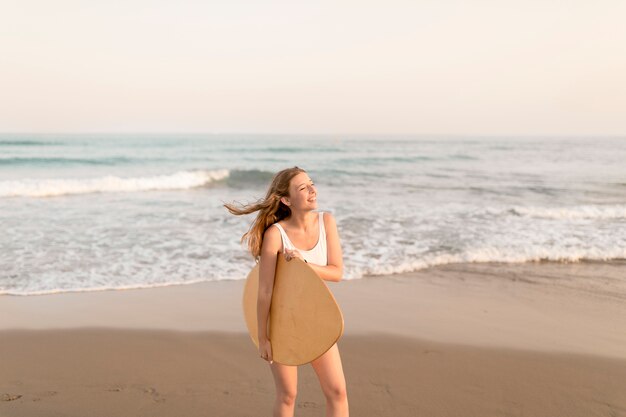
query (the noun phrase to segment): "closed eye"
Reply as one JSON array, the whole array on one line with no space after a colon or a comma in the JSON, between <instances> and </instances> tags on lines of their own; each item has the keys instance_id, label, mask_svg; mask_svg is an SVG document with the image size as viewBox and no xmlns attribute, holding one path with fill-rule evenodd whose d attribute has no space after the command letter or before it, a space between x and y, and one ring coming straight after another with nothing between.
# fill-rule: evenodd
<instances>
[{"instance_id":1,"label":"closed eye","mask_svg":"<svg viewBox=\"0 0 626 417\"><path fill-rule=\"evenodd\" d=\"M300 191L305 190L305 188L301 188ZM311 185L315 185L315 183L311 182Z\"/></svg>"}]
</instances>

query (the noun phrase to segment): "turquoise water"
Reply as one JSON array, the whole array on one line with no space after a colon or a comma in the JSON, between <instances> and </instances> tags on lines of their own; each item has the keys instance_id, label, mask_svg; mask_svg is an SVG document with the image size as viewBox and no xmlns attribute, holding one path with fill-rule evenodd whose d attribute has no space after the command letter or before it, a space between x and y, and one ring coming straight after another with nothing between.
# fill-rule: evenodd
<instances>
[{"instance_id":1,"label":"turquoise water","mask_svg":"<svg viewBox=\"0 0 626 417\"><path fill-rule=\"evenodd\" d=\"M491 138L214 135L5 135L0 135L0 294L30 295L57 292L134 288L244 278L254 262L239 242L253 218L232 216L221 206L225 202L250 202L263 197L274 172L295 165L305 168L317 184L319 209L332 212L337 220L343 248L346 279L357 279L374 274L391 274L456 262L515 262L548 261L567 262L626 259L626 138Z\"/></svg>"}]
</instances>

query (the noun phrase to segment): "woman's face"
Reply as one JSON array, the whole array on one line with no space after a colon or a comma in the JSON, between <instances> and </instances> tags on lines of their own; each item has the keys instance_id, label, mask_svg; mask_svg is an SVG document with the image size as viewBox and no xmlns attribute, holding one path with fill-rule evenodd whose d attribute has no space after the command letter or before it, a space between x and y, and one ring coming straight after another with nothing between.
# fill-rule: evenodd
<instances>
[{"instance_id":1,"label":"woman's face","mask_svg":"<svg viewBox=\"0 0 626 417\"><path fill-rule=\"evenodd\" d=\"M289 196L288 200L290 204L289 206L291 209L302 210L311 210L317 208L317 193L315 185L306 172L302 172L291 178L289 189Z\"/></svg>"}]
</instances>

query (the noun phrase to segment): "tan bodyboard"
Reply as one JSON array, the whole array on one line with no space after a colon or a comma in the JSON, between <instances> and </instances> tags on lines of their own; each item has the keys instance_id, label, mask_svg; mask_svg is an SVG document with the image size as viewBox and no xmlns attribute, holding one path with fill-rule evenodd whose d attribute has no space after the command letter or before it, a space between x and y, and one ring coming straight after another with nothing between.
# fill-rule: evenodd
<instances>
[{"instance_id":1,"label":"tan bodyboard","mask_svg":"<svg viewBox=\"0 0 626 417\"><path fill-rule=\"evenodd\" d=\"M286 262L284 255L278 254L268 326L274 361L286 365L302 365L317 359L335 344L343 334L344 324L342 313L334 297L327 286L315 271L298 257ZM243 310L249 333L256 347L259 347L258 336L257 305L259 278L259 263L248 274L243 295Z\"/></svg>"}]
</instances>

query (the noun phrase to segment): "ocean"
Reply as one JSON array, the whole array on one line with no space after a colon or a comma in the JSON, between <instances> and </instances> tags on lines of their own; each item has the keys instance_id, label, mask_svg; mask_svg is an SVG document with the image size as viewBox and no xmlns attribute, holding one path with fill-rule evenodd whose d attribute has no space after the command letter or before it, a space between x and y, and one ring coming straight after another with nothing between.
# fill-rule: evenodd
<instances>
[{"instance_id":1,"label":"ocean","mask_svg":"<svg viewBox=\"0 0 626 417\"><path fill-rule=\"evenodd\" d=\"M0 143L0 294L25 296L63 292L113 290L187 284L206 281L244 280L255 262L239 239L248 229L255 215L233 216L222 206L226 202L250 203L263 197L274 173L290 166L304 167L317 186L319 210L332 212L337 220L344 257L344 279L360 279L372 275L390 275L445 264L471 262L580 262L626 259L626 137L517 137L226 135L53 135L1 134Z\"/></svg>"}]
</instances>

